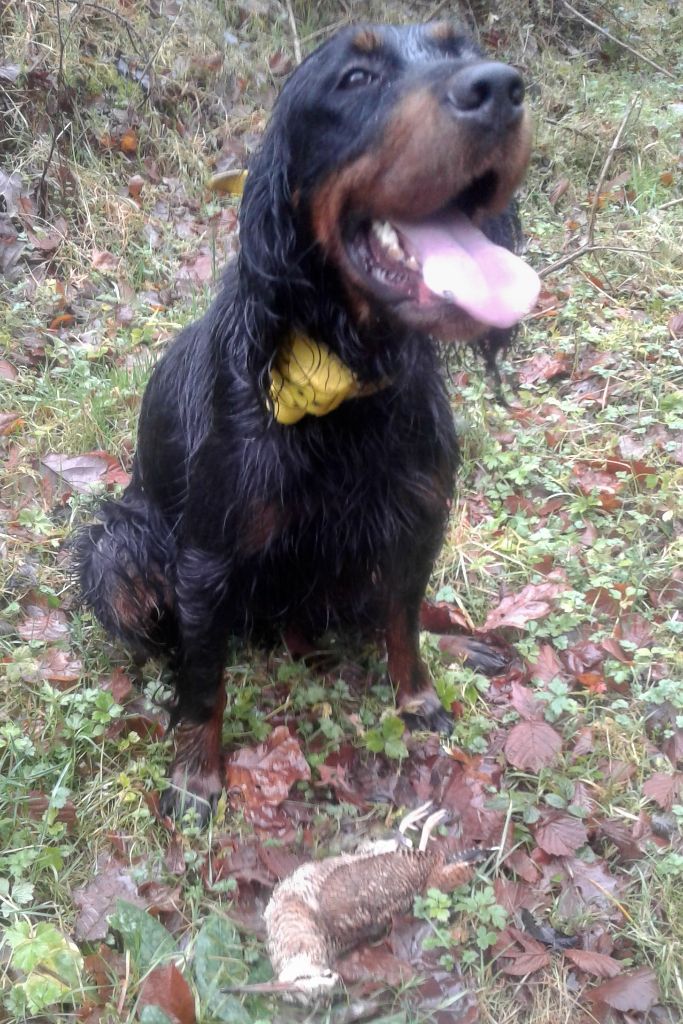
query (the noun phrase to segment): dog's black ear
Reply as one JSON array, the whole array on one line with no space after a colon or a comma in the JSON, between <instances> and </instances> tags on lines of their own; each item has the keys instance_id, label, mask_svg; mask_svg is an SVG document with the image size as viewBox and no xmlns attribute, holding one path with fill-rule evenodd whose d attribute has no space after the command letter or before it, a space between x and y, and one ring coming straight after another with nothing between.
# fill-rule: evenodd
<instances>
[{"instance_id":1,"label":"dog's black ear","mask_svg":"<svg viewBox=\"0 0 683 1024\"><path fill-rule=\"evenodd\" d=\"M292 259L296 255L297 235L289 179L289 157L286 140L271 128L249 167L240 213L240 275L250 289L262 289L262 298L274 297L293 270Z\"/></svg>"},{"instance_id":2,"label":"dog's black ear","mask_svg":"<svg viewBox=\"0 0 683 1024\"><path fill-rule=\"evenodd\" d=\"M290 180L292 164L287 137L278 127L280 119L275 112L261 146L249 165L240 212L240 246L238 279L239 305L244 319L240 332L247 344L246 355L250 371L258 378L266 379L268 367L286 326L292 322L295 310L301 303L301 293L308 287L301 269L302 251L302 235Z\"/></svg>"}]
</instances>

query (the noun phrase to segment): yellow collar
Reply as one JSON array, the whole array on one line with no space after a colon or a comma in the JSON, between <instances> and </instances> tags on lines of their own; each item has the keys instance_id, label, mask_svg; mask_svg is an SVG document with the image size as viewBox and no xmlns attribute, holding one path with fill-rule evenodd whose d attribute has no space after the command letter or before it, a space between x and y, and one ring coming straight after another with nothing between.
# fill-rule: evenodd
<instances>
[{"instance_id":1,"label":"yellow collar","mask_svg":"<svg viewBox=\"0 0 683 1024\"><path fill-rule=\"evenodd\" d=\"M345 400L373 394L387 384L360 384L354 374L326 344L314 341L301 333L295 333L279 349L272 367L269 394L275 418L281 424L288 425L296 423L306 415L323 416L333 411Z\"/></svg>"}]
</instances>

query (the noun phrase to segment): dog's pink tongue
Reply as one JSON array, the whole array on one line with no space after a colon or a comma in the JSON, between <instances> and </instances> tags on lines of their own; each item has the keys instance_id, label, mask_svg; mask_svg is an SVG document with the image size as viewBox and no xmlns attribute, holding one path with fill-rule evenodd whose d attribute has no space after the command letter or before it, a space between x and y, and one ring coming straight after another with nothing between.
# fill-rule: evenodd
<instances>
[{"instance_id":1,"label":"dog's pink tongue","mask_svg":"<svg viewBox=\"0 0 683 1024\"><path fill-rule=\"evenodd\" d=\"M411 244L422 265L423 280L430 291L455 303L479 322L501 328L509 327L518 322L534 305L540 291L540 281L535 271L516 255L490 241L465 215L456 213L451 216L417 223L399 222L395 225Z\"/></svg>"}]
</instances>

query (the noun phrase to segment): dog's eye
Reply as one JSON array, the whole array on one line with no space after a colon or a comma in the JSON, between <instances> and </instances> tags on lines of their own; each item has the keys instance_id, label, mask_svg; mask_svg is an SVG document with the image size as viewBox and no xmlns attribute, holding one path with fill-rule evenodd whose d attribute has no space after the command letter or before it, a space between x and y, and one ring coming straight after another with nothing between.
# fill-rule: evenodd
<instances>
[{"instance_id":1,"label":"dog's eye","mask_svg":"<svg viewBox=\"0 0 683 1024\"><path fill-rule=\"evenodd\" d=\"M355 67L347 71L342 77L339 83L338 87L342 89L361 87L369 85L375 82L378 77L376 73L368 69L359 67Z\"/></svg>"}]
</instances>

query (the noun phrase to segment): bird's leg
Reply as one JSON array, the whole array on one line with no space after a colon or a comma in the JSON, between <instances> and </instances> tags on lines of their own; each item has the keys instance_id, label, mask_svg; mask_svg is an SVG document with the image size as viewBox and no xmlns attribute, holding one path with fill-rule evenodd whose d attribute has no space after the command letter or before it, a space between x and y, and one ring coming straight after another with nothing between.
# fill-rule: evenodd
<instances>
[{"instance_id":1,"label":"bird's leg","mask_svg":"<svg viewBox=\"0 0 683 1024\"><path fill-rule=\"evenodd\" d=\"M419 849L420 853L425 851L433 829L445 819L448 815L448 811L444 809L440 809L430 815L424 823L420 838Z\"/></svg>"}]
</instances>

